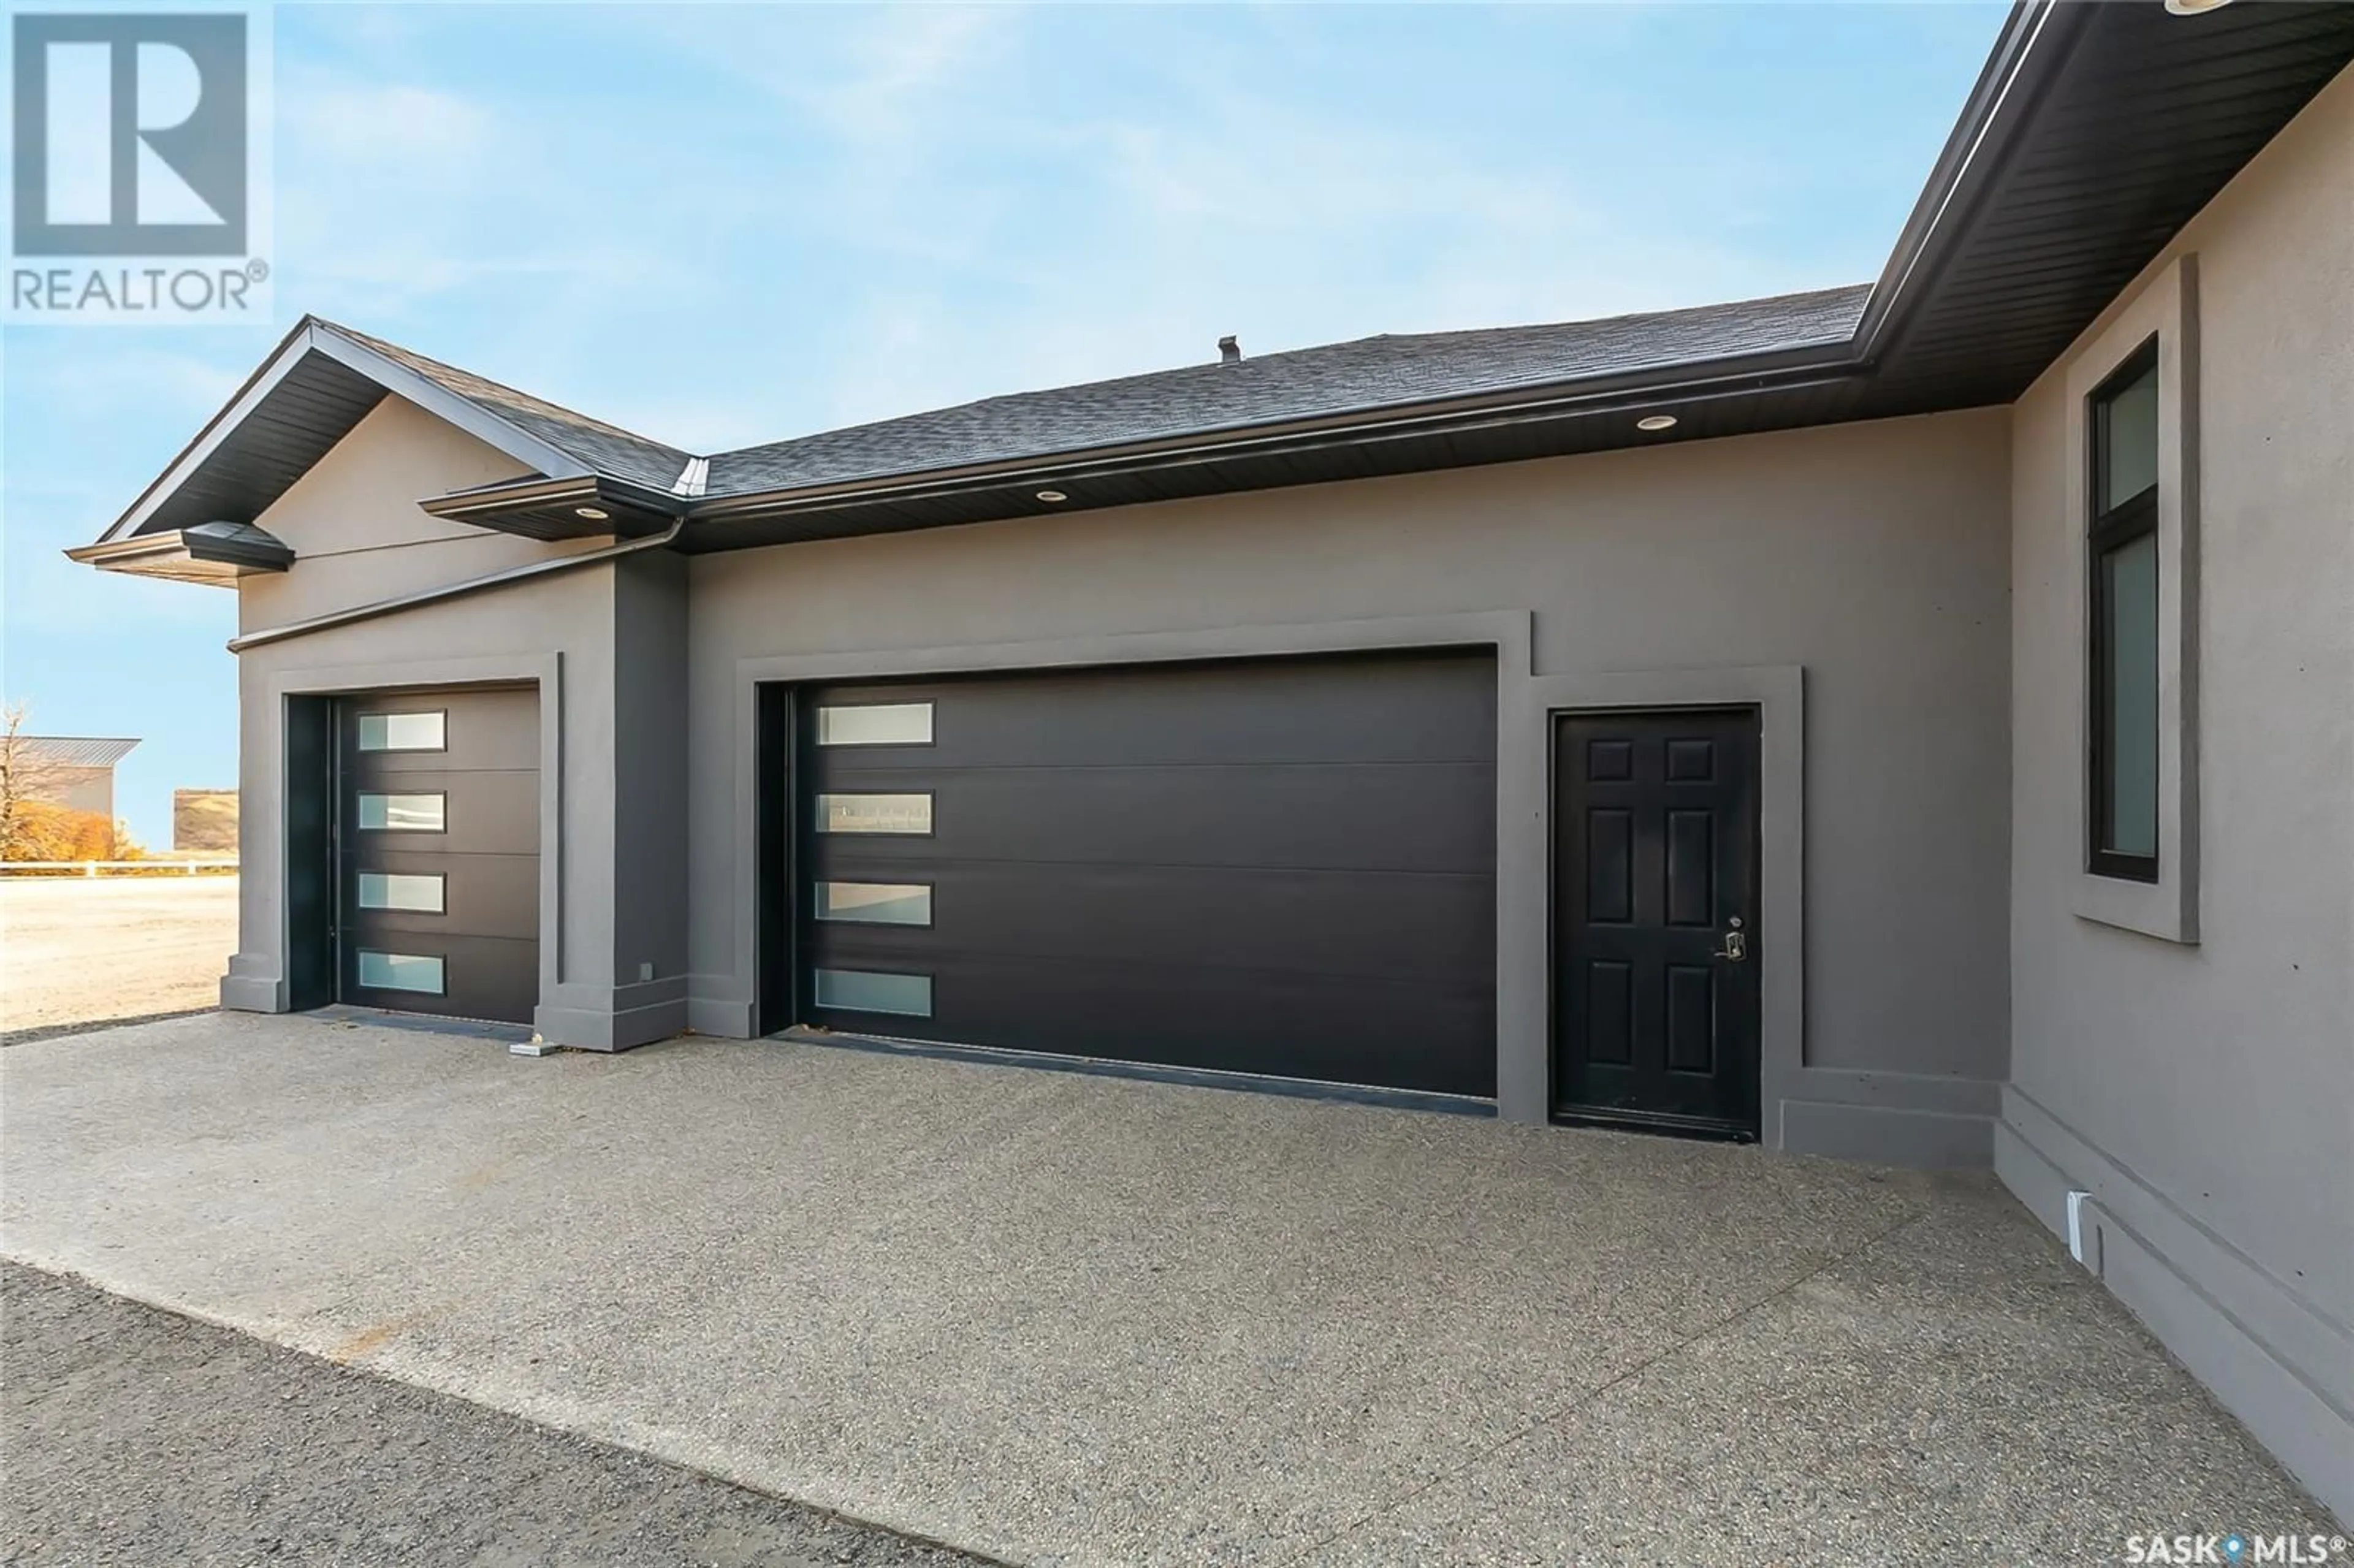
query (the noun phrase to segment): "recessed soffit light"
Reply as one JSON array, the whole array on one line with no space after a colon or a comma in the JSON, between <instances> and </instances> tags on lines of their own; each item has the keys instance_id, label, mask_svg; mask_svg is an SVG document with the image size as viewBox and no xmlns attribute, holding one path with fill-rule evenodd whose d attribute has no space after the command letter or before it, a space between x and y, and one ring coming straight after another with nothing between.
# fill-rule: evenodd
<instances>
[{"instance_id":1,"label":"recessed soffit light","mask_svg":"<svg viewBox=\"0 0 2354 1568\"><path fill-rule=\"evenodd\" d=\"M1048 489L1036 492L1036 498L1043 503L1056 503L1066 502L1068 498L1066 493L1056 490Z\"/></svg>"},{"instance_id":2,"label":"recessed soffit light","mask_svg":"<svg viewBox=\"0 0 2354 1568\"><path fill-rule=\"evenodd\" d=\"M575 514L583 519L599 522L609 520L610 514L605 510L591 506L581 506L575 509Z\"/></svg>"},{"instance_id":3,"label":"recessed soffit light","mask_svg":"<svg viewBox=\"0 0 2354 1568\"><path fill-rule=\"evenodd\" d=\"M2170 13L2177 16L2194 16L2219 9L2232 2L2232 0L2165 0L2165 8Z\"/></svg>"},{"instance_id":4,"label":"recessed soffit light","mask_svg":"<svg viewBox=\"0 0 2354 1568\"><path fill-rule=\"evenodd\" d=\"M1637 422L1637 429L1646 432L1659 432L1674 428L1679 423L1678 417L1670 414L1653 414L1639 418Z\"/></svg>"}]
</instances>

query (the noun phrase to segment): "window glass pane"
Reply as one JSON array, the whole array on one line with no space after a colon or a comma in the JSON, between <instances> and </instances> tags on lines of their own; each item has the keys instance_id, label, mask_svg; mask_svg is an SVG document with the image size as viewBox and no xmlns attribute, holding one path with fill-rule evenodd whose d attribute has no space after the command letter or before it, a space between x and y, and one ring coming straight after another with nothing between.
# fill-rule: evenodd
<instances>
[{"instance_id":1,"label":"window glass pane","mask_svg":"<svg viewBox=\"0 0 2354 1568\"><path fill-rule=\"evenodd\" d=\"M2159 415L2158 370L2154 360L2146 371L2127 384L2104 396L2104 463L2096 510L2105 513L2154 487L2158 479Z\"/></svg>"},{"instance_id":2,"label":"window glass pane","mask_svg":"<svg viewBox=\"0 0 2354 1568\"><path fill-rule=\"evenodd\" d=\"M404 991L438 995L444 991L443 959L438 957L388 953L361 949L357 955L358 984L372 989Z\"/></svg>"},{"instance_id":3,"label":"window glass pane","mask_svg":"<svg viewBox=\"0 0 2354 1568\"><path fill-rule=\"evenodd\" d=\"M2099 847L2122 855L2155 856L2158 843L2158 539L2151 532L2105 554L2101 560L2105 644L2103 650L2105 746L2108 783L2106 842Z\"/></svg>"},{"instance_id":4,"label":"window glass pane","mask_svg":"<svg viewBox=\"0 0 2354 1568\"><path fill-rule=\"evenodd\" d=\"M357 902L361 908L444 913L444 878L438 874L407 874L362 872L358 874Z\"/></svg>"},{"instance_id":5,"label":"window glass pane","mask_svg":"<svg viewBox=\"0 0 2354 1568\"><path fill-rule=\"evenodd\" d=\"M363 751L439 750L445 747L446 714L438 711L365 714L358 715L358 748Z\"/></svg>"},{"instance_id":6,"label":"window glass pane","mask_svg":"<svg viewBox=\"0 0 2354 1568\"><path fill-rule=\"evenodd\" d=\"M931 1012L931 979L928 975L818 969L813 973L815 1003L824 1008L928 1017Z\"/></svg>"},{"instance_id":7,"label":"window glass pane","mask_svg":"<svg viewBox=\"0 0 2354 1568\"><path fill-rule=\"evenodd\" d=\"M894 885L845 882L822 882L816 885L815 911L817 918L836 921L928 927L931 923L931 887L924 885Z\"/></svg>"},{"instance_id":8,"label":"window glass pane","mask_svg":"<svg viewBox=\"0 0 2354 1568\"><path fill-rule=\"evenodd\" d=\"M358 826L364 830L440 832L445 831L446 797L440 793L398 794L362 792L358 798Z\"/></svg>"},{"instance_id":9,"label":"window glass pane","mask_svg":"<svg viewBox=\"0 0 2354 1568\"><path fill-rule=\"evenodd\" d=\"M817 831L822 833L928 834L932 828L932 797L928 794L821 794L816 797Z\"/></svg>"},{"instance_id":10,"label":"window glass pane","mask_svg":"<svg viewBox=\"0 0 2354 1568\"><path fill-rule=\"evenodd\" d=\"M832 706L820 706L817 711L817 743L822 746L869 745L929 745L933 738L933 705L928 703Z\"/></svg>"}]
</instances>

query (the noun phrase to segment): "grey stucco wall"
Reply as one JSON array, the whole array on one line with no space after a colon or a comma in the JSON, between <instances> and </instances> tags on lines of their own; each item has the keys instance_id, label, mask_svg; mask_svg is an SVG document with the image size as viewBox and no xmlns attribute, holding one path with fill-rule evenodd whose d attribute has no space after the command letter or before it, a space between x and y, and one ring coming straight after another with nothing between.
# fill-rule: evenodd
<instances>
[{"instance_id":1,"label":"grey stucco wall","mask_svg":"<svg viewBox=\"0 0 2354 1568\"><path fill-rule=\"evenodd\" d=\"M255 521L294 548L298 563L292 571L242 577L238 591L240 634L548 557L597 546L598 539L551 545L432 517L416 504L420 498L523 476L527 471L505 454L398 397L387 396L353 431Z\"/></svg>"},{"instance_id":2,"label":"grey stucco wall","mask_svg":"<svg viewBox=\"0 0 2354 1568\"><path fill-rule=\"evenodd\" d=\"M614 1043L631 1043L674 1034L686 1023L688 909L686 777L691 767L686 720L687 562L677 555L658 552L624 558L610 569L613 588L615 744L610 758L614 807Z\"/></svg>"},{"instance_id":3,"label":"grey stucco wall","mask_svg":"<svg viewBox=\"0 0 2354 1568\"><path fill-rule=\"evenodd\" d=\"M2008 569L2009 419L1989 410L705 556L692 561L690 647L692 1014L698 1029L744 1033L753 997L738 892L745 692L750 662L822 652L844 670L907 650L1501 611L1533 620L1532 688L1570 677L1801 666L1805 682L1805 1109L1789 1141L1849 1152L1983 1164L1996 1084L2007 1070ZM1850 1112L1875 1107L1925 1113L1925 1119L1861 1132Z\"/></svg>"},{"instance_id":4,"label":"grey stucco wall","mask_svg":"<svg viewBox=\"0 0 2354 1568\"><path fill-rule=\"evenodd\" d=\"M1999 1170L2046 1222L2064 1230L2066 1192L2084 1191L2087 1261L2341 1516L2354 1520L2354 1181L2345 1158L2354 1129L2354 75L2341 75L2216 199L2015 408L2011 1086L1998 1141ZM2172 942L2077 916L2070 894L2083 854L2080 717L2085 662L2067 499L2083 462L2068 434L2071 366L2182 256L2195 257L2197 340L2197 943Z\"/></svg>"},{"instance_id":5,"label":"grey stucco wall","mask_svg":"<svg viewBox=\"0 0 2354 1568\"><path fill-rule=\"evenodd\" d=\"M239 947L222 982L224 1005L271 1012L285 1007L283 715L290 693L524 681L538 686L542 711L543 834L540 1031L557 1042L605 1049L674 1032L684 1006L634 988L640 961L652 961L677 990L678 938L663 948L643 927L667 914L616 889L620 848L622 747L617 746L616 627L624 618L615 565L599 564L497 591L249 649L239 655L241 897ZM247 577L240 586L239 628L249 631L589 546L546 545L440 522L417 510L418 498L514 474L507 457L397 398L387 399L257 521L295 548L296 565L282 576ZM636 638L665 623L675 646L676 564L650 575L670 582L671 620L662 624L663 589L632 593L626 618ZM642 684L628 711L645 717Z\"/></svg>"}]
</instances>

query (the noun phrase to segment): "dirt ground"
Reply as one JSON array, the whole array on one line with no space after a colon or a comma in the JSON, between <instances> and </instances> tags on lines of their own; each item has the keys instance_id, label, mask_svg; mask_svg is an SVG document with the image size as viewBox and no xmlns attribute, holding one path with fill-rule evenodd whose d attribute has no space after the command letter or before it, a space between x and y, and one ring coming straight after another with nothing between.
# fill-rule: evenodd
<instances>
[{"instance_id":1,"label":"dirt ground","mask_svg":"<svg viewBox=\"0 0 2354 1568\"><path fill-rule=\"evenodd\" d=\"M233 875L103 878L0 878L0 1034L13 1035L97 1022L148 1017L217 1005L218 980L237 942L238 881Z\"/></svg>"}]
</instances>

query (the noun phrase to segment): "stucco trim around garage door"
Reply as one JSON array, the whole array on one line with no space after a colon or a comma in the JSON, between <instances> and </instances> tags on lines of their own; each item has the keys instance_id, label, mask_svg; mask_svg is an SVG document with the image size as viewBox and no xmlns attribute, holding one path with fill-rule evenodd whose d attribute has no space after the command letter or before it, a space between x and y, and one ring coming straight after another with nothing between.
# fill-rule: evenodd
<instances>
[{"instance_id":1,"label":"stucco trim around garage door","mask_svg":"<svg viewBox=\"0 0 2354 1568\"><path fill-rule=\"evenodd\" d=\"M1546 1121L1551 1105L1550 786L1552 715L1561 712L1626 707L1755 707L1761 718L1761 888L1764 948L1762 1052L1763 1139L1771 1145L1916 1163L1984 1165L1992 1107L1988 1086L1971 1080L1826 1071L1805 1064L1805 674L1797 665L1543 675L1532 673L1533 616L1522 610L1206 629L909 649L767 656L738 660L734 677L733 842L746 850L732 857L736 932L733 976L706 976L690 1007L694 1028L745 1038L754 1032L759 958L758 842L760 794L755 735L762 684L1162 662L1472 646L1495 649L1498 683L1497 949L1499 1115L1524 1122Z\"/></svg>"},{"instance_id":2,"label":"stucco trim around garage door","mask_svg":"<svg viewBox=\"0 0 2354 1568\"><path fill-rule=\"evenodd\" d=\"M260 723L267 730L259 739L270 764L259 779L248 778L241 815L268 828L246 836L244 898L267 898L274 906L272 952L234 954L220 987L224 1007L270 1012L287 1011L289 962L292 946L286 884L286 735L289 699L388 690L512 683L534 686L538 697L539 815L538 1013L565 1005L563 981L563 654L551 653L443 660L379 662L280 672L270 676Z\"/></svg>"}]
</instances>

